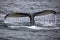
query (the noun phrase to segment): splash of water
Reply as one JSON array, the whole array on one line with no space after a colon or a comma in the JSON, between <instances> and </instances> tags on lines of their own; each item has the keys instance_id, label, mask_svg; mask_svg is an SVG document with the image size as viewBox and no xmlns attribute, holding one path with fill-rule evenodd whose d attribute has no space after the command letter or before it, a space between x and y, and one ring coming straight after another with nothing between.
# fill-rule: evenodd
<instances>
[{"instance_id":1,"label":"splash of water","mask_svg":"<svg viewBox=\"0 0 60 40\"><path fill-rule=\"evenodd\" d=\"M42 27L38 27L34 25L32 26L7 26L12 29L17 29L22 27L35 30L43 30L41 29L45 30L49 30L60 29L59 27L50 28Z\"/></svg>"}]
</instances>

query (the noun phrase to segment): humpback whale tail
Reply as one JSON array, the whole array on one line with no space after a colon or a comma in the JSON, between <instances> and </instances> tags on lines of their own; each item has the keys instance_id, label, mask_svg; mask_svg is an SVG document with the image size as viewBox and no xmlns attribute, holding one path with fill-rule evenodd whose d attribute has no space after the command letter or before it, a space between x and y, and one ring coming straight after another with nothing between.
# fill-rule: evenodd
<instances>
[{"instance_id":1,"label":"humpback whale tail","mask_svg":"<svg viewBox=\"0 0 60 40\"><path fill-rule=\"evenodd\" d=\"M28 16L30 19L30 26L34 25L35 23L34 18L35 16L39 16L46 15L51 13L56 14L56 12L52 10L44 10L44 11L33 13L14 13L8 14L3 18L6 19L8 17L24 17Z\"/></svg>"}]
</instances>

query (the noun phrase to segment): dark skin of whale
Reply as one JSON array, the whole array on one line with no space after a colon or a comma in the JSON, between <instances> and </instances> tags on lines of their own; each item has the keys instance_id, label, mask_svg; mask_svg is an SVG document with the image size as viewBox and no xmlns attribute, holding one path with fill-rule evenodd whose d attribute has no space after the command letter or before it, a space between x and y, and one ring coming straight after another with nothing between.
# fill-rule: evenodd
<instances>
[{"instance_id":1,"label":"dark skin of whale","mask_svg":"<svg viewBox=\"0 0 60 40\"><path fill-rule=\"evenodd\" d=\"M56 12L52 10L44 10L44 11L33 13L15 13L17 12L8 14L3 18L6 19L8 17L29 17L30 19L30 26L35 25L34 17L36 16L40 16L50 14L52 13L56 15Z\"/></svg>"}]
</instances>

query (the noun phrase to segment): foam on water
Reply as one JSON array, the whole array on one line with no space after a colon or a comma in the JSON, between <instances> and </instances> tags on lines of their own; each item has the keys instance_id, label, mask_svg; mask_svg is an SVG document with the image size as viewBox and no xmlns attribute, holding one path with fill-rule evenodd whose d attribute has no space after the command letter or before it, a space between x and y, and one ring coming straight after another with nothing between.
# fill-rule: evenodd
<instances>
[{"instance_id":1,"label":"foam on water","mask_svg":"<svg viewBox=\"0 0 60 40\"><path fill-rule=\"evenodd\" d=\"M45 27L39 27L34 25L32 26L8 26L9 28L14 29L18 29L22 27L25 28L36 30L43 30L41 29L45 30L49 30L60 29L59 27L55 27L51 28L53 27L49 28Z\"/></svg>"}]
</instances>

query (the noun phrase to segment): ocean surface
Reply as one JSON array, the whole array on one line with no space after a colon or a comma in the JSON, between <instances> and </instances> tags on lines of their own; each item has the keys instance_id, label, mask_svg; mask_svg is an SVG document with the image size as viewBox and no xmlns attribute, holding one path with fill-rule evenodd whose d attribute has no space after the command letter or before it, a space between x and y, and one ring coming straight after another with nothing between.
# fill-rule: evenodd
<instances>
[{"instance_id":1,"label":"ocean surface","mask_svg":"<svg viewBox=\"0 0 60 40\"><path fill-rule=\"evenodd\" d=\"M49 23L48 21L45 21L45 22L47 22L47 25L46 24L44 24L44 21L41 21L41 20L39 21L39 19L40 17L37 16L38 20L37 19L35 19L36 21L35 23L37 24L32 26L27 26L29 22L29 18L27 17L26 18L25 17L20 20L20 18L13 18L13 17L12 18L8 18L4 20L0 20L0 40L60 40L60 28L56 26L53 25L51 25L51 23ZM52 24L54 24L54 22L52 22ZM41 23L39 24L39 22ZM17 19L19 19L17 20ZM13 21L13 20L15 20ZM25 19L24 18L25 18ZM43 18L44 19L44 18ZM26 20L25 20L26 19ZM38 22L37 21L38 21ZM21 25L20 25L21 24Z\"/></svg>"},{"instance_id":2,"label":"ocean surface","mask_svg":"<svg viewBox=\"0 0 60 40\"><path fill-rule=\"evenodd\" d=\"M20 12L25 13L32 13L39 12L45 10L53 10L57 12L58 13L60 13L60 0L0 0L0 40L60 40L60 14L55 15L53 14L46 15L40 16L38 18L38 16L34 18L36 25L30 26L26 26L29 25L30 19L29 21L29 17L24 18L26 17L22 18L21 17L21 21L20 18L10 18L4 19L4 16L9 13L15 12L19 12L22 13Z\"/></svg>"},{"instance_id":3,"label":"ocean surface","mask_svg":"<svg viewBox=\"0 0 60 40\"><path fill-rule=\"evenodd\" d=\"M28 26L28 27L23 26L22 28L21 26L18 27L18 26L14 26L14 27L7 27L6 25L3 25L3 26L2 25L0 26L0 40L60 40L60 29L59 28L52 28L52 27L48 28L47 27L39 27L40 29L37 29L36 27L38 27L36 26L36 27L32 27L30 26L30 27ZM35 28L35 29L34 29Z\"/></svg>"}]
</instances>

